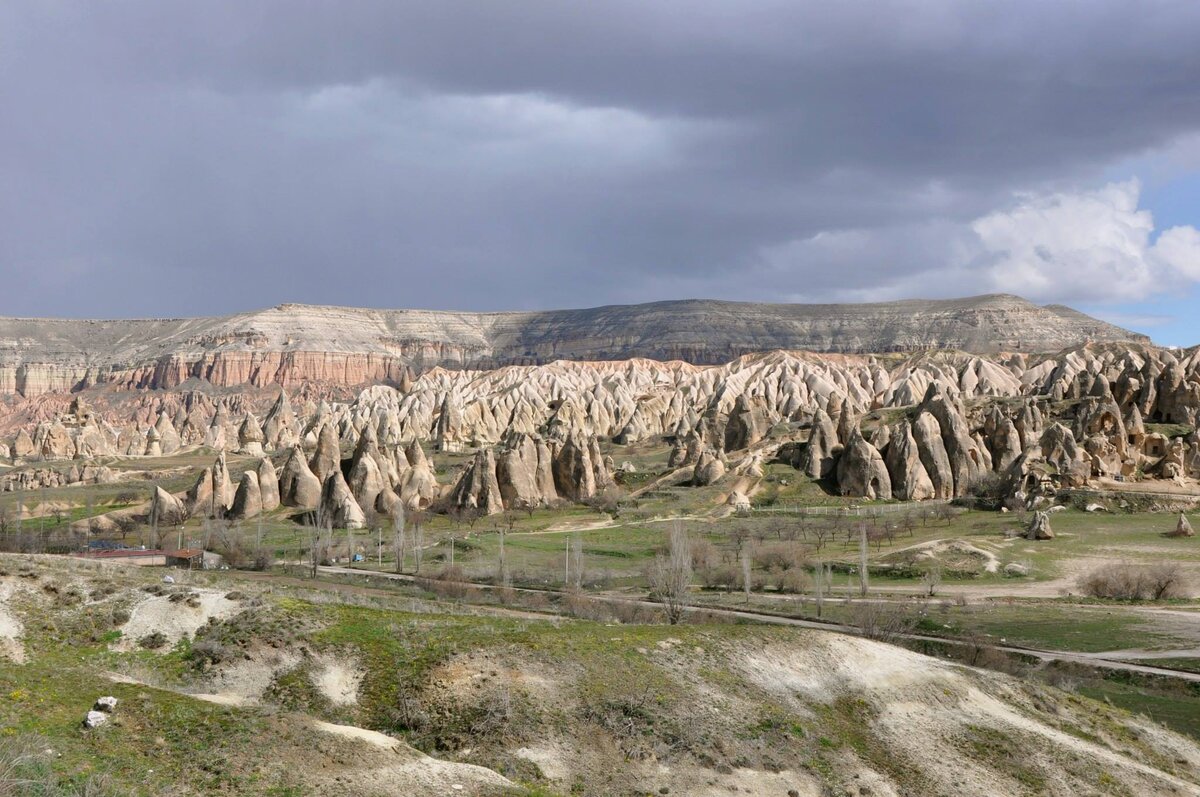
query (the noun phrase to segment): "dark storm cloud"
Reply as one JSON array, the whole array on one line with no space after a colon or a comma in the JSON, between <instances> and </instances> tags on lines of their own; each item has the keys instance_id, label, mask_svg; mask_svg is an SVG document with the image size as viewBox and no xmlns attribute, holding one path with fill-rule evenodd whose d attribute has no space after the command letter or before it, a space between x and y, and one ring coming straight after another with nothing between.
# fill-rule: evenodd
<instances>
[{"instance_id":1,"label":"dark storm cloud","mask_svg":"<svg viewBox=\"0 0 1200 797\"><path fill-rule=\"evenodd\" d=\"M0 266L6 279L0 312L14 314L136 315L211 313L291 301L484 309L567 306L697 295L768 299L882 296L894 291L932 295L995 287L950 250L971 221L1011 202L1014 191L1052 192L1096 182L1112 164L1168 144L1200 127L1200 9L1193 3L954 3L624 2L584 3L211 2L190 4L137 0L111 3L16 1L0 5ZM923 272L942 276L925 287Z\"/></svg>"}]
</instances>

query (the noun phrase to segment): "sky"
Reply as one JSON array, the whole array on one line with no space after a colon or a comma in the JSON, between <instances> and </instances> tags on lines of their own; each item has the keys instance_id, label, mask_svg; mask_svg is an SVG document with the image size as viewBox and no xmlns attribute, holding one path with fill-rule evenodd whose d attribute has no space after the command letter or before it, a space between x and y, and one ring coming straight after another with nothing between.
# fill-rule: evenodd
<instances>
[{"instance_id":1,"label":"sky","mask_svg":"<svg viewBox=\"0 0 1200 797\"><path fill-rule=\"evenodd\" d=\"M1200 342L1200 127L1200 2L995 1L606 0L600 3L511 0L207 0L202 4L149 0L4 0L0 16L0 315L110 318L224 314L290 302L472 310L541 309L688 298L794 302L870 301L1011 292L1041 303L1067 304L1177 346Z\"/></svg>"}]
</instances>

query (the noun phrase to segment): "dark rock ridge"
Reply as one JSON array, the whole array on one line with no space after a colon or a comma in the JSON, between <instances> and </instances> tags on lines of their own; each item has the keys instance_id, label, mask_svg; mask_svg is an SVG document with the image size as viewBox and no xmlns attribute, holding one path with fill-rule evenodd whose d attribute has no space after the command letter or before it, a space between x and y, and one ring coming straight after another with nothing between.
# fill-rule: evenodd
<instances>
[{"instance_id":1,"label":"dark rock ridge","mask_svg":"<svg viewBox=\"0 0 1200 797\"><path fill-rule=\"evenodd\" d=\"M1060 306L1041 307L1011 295L991 295L959 299L835 305L768 304L694 300L542 312L475 313L288 305L225 317L118 321L0 318L0 394L42 395L107 384L121 388L173 388L193 377L222 387L320 382L350 385L384 382L398 384L431 367L484 368L560 360L616 360L638 357L706 364L723 363L748 353L777 350L847 353L954 349L977 353L1005 351L1050 352L1087 342L1126 341L1148 342L1145 337Z\"/></svg>"}]
</instances>

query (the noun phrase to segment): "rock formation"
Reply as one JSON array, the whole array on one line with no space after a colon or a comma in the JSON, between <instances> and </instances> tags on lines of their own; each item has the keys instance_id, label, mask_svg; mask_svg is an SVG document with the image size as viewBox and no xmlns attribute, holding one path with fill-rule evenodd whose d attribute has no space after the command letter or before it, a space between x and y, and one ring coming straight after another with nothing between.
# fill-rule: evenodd
<instances>
[{"instance_id":1,"label":"rock formation","mask_svg":"<svg viewBox=\"0 0 1200 797\"><path fill-rule=\"evenodd\" d=\"M451 505L460 509L475 510L486 516L501 513L505 508L496 474L496 461L492 449L480 449L476 454L470 465L466 467L451 492L449 498Z\"/></svg>"},{"instance_id":2,"label":"rock formation","mask_svg":"<svg viewBox=\"0 0 1200 797\"><path fill-rule=\"evenodd\" d=\"M1056 351L1092 340L1145 341L1142 337L1065 308L1036 306L1014 296L994 295L963 299L847 305L778 305L709 301L686 301L562 311L473 314L412 310L397 311L290 305L220 318L123 321L0 319L0 392L31 396L71 390L80 383L169 390L192 378L223 386L279 384L291 388L307 381L338 381L342 384L402 383L412 366L424 370L437 366L487 368L516 363L639 357L707 363L725 362L749 352L784 349L840 352L951 349L981 352L1012 351ZM994 371L975 368L969 380L986 380ZM267 441L278 448L290 444L267 431ZM1170 383L1185 391L1187 382Z\"/></svg>"},{"instance_id":3,"label":"rock formation","mask_svg":"<svg viewBox=\"0 0 1200 797\"><path fill-rule=\"evenodd\" d=\"M906 501L918 501L935 498L937 493L921 459L921 454L913 435L910 422L905 419L891 435L887 449L886 464L891 483L892 493L896 499Z\"/></svg>"},{"instance_id":4,"label":"rock formation","mask_svg":"<svg viewBox=\"0 0 1200 797\"><path fill-rule=\"evenodd\" d=\"M365 525L365 514L356 501L340 470L334 471L327 479L321 491L320 504L320 515L334 528L359 529Z\"/></svg>"},{"instance_id":5,"label":"rock formation","mask_svg":"<svg viewBox=\"0 0 1200 797\"><path fill-rule=\"evenodd\" d=\"M706 449L698 457L693 471L692 484L696 486L704 486L713 484L723 478L726 472L726 466L719 453L712 449Z\"/></svg>"},{"instance_id":6,"label":"rock formation","mask_svg":"<svg viewBox=\"0 0 1200 797\"><path fill-rule=\"evenodd\" d=\"M340 444L335 424L327 420L320 427L317 437L315 450L309 462L309 467L311 471L322 484L336 471L340 472L341 455Z\"/></svg>"},{"instance_id":7,"label":"rock formation","mask_svg":"<svg viewBox=\"0 0 1200 797\"><path fill-rule=\"evenodd\" d=\"M1055 536L1051 528L1049 512L1039 510L1034 513L1025 534L1026 538L1030 540L1046 540L1053 539Z\"/></svg>"},{"instance_id":8,"label":"rock formation","mask_svg":"<svg viewBox=\"0 0 1200 797\"><path fill-rule=\"evenodd\" d=\"M256 517L263 512L262 499L262 491L257 472L253 470L246 470L242 475L233 500L230 512L231 517L241 519Z\"/></svg>"},{"instance_id":9,"label":"rock formation","mask_svg":"<svg viewBox=\"0 0 1200 797\"><path fill-rule=\"evenodd\" d=\"M309 467L301 448L297 445L293 447L279 476L279 495L281 503L287 506L303 509L315 509L321 502L322 484Z\"/></svg>"},{"instance_id":10,"label":"rock formation","mask_svg":"<svg viewBox=\"0 0 1200 797\"><path fill-rule=\"evenodd\" d=\"M151 523L156 523L161 527L181 524L186 520L189 514L183 502L165 490L160 486L156 486L151 501L151 506L148 518Z\"/></svg>"},{"instance_id":11,"label":"rock formation","mask_svg":"<svg viewBox=\"0 0 1200 797\"><path fill-rule=\"evenodd\" d=\"M281 505L280 493L280 482L273 464L269 458L263 458L260 462L257 469L257 475L260 488L260 504L263 512L271 512Z\"/></svg>"},{"instance_id":12,"label":"rock formation","mask_svg":"<svg viewBox=\"0 0 1200 797\"><path fill-rule=\"evenodd\" d=\"M861 496L872 499L890 498L892 494L891 480L886 466L878 450L864 439L860 431L856 427L850 434L849 440L838 460L837 469L837 482L843 495Z\"/></svg>"}]
</instances>

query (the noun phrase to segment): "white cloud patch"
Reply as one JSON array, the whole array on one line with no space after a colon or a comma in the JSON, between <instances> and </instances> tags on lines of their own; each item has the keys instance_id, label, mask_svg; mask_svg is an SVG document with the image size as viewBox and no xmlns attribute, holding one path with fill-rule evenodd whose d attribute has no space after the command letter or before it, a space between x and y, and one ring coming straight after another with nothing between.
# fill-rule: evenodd
<instances>
[{"instance_id":1,"label":"white cloud patch","mask_svg":"<svg viewBox=\"0 0 1200 797\"><path fill-rule=\"evenodd\" d=\"M990 283L996 288L1040 299L1107 300L1142 299L1178 284L1180 279L1200 279L1200 235L1193 227L1175 227L1162 232L1155 241L1152 213L1138 207L1140 187L1135 179L1088 192L1021 197L1016 207L987 215L970 224L982 250L976 262L985 263Z\"/></svg>"},{"instance_id":2,"label":"white cloud patch","mask_svg":"<svg viewBox=\"0 0 1200 797\"><path fill-rule=\"evenodd\" d=\"M991 292L1015 293L1037 301L1124 301L1144 299L1200 280L1200 231L1191 226L1172 227L1156 234L1151 211L1139 208L1140 183L1136 180L1108 184L1094 191L1017 195L1013 205L965 223L939 221L885 228L834 230L769 248L762 253L767 269L778 274L800 271L812 277L796 298L831 298L860 301Z\"/></svg>"}]
</instances>

